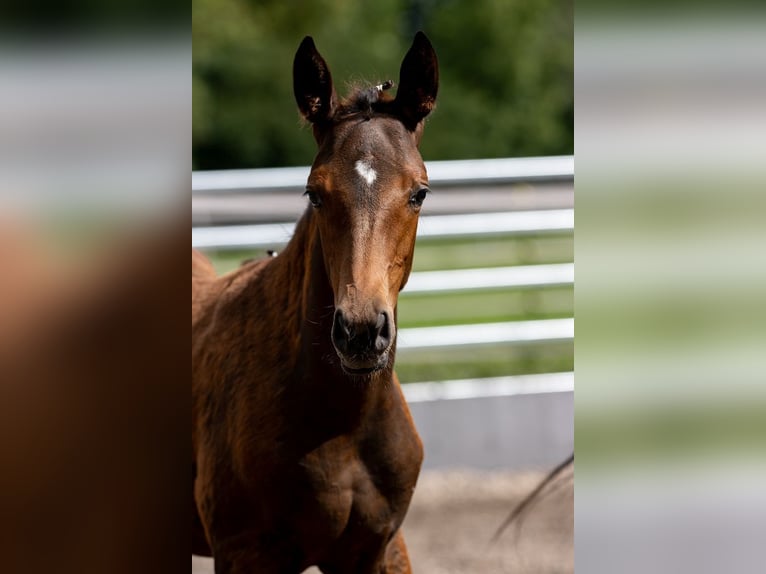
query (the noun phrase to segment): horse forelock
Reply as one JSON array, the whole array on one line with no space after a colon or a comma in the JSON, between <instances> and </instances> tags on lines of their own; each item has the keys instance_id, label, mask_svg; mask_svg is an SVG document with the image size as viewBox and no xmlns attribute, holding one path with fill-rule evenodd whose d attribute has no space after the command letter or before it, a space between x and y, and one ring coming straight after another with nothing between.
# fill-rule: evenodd
<instances>
[{"instance_id":1,"label":"horse forelock","mask_svg":"<svg viewBox=\"0 0 766 574\"><path fill-rule=\"evenodd\" d=\"M390 79L377 85L358 85L352 86L349 95L339 102L333 114L333 120L342 121L360 115L368 117L379 115L392 115L394 111L394 98L386 91L394 85Z\"/></svg>"}]
</instances>

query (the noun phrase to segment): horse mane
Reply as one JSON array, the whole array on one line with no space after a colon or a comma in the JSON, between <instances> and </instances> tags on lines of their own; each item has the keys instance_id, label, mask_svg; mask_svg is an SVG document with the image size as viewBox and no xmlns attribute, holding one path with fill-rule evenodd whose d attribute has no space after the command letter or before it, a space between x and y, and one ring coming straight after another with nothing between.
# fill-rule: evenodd
<instances>
[{"instance_id":1,"label":"horse mane","mask_svg":"<svg viewBox=\"0 0 766 574\"><path fill-rule=\"evenodd\" d=\"M386 92L395 85L392 80L386 80L380 84L371 86L357 84L351 86L350 93L339 102L333 114L333 120L341 121L361 116L367 119L377 115L394 115L395 98Z\"/></svg>"}]
</instances>

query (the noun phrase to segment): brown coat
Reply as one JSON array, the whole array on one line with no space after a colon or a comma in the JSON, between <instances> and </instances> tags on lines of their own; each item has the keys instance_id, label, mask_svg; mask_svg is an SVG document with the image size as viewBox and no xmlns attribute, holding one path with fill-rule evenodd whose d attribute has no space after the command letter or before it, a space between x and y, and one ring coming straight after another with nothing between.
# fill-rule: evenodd
<instances>
[{"instance_id":1,"label":"brown coat","mask_svg":"<svg viewBox=\"0 0 766 574\"><path fill-rule=\"evenodd\" d=\"M329 70L308 38L296 54L296 96L303 115L313 122L320 149L309 179L312 203L299 221L293 238L278 257L254 261L219 279L206 257L192 251L192 397L193 554L214 554L217 573L299 573L312 564L329 573L410 573L409 561L400 531L417 479L424 452L394 372L397 295L410 273L418 213L428 183L417 147L425 108L416 111L408 98L418 91L404 81L425 58L433 73L436 59L426 37L419 33L402 67L402 83L396 100L381 100L380 111L366 98L370 115L362 117L354 111L361 97L336 105L334 91L313 78L329 81ZM424 74L431 87L422 92L434 102L436 76ZM304 97L303 89L319 91L318 99ZM360 171L359 157L370 162ZM320 118L316 110L331 114Z\"/></svg>"}]
</instances>

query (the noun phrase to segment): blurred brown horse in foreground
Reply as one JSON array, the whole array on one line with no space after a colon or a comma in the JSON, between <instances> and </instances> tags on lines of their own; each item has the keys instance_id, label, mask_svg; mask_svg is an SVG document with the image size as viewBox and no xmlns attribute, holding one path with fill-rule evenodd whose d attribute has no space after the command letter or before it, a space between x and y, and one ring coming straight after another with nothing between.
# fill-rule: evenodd
<instances>
[{"instance_id":1,"label":"blurred brown horse in foreground","mask_svg":"<svg viewBox=\"0 0 766 574\"><path fill-rule=\"evenodd\" d=\"M315 564L325 573L407 573L411 571L401 528L422 463L422 447L393 369L396 346L397 297L411 270L419 210L428 191L427 174L418 149L425 118L434 107L438 84L438 65L434 50L425 35L419 32L402 63L396 98L386 94L393 82L355 91L343 101L336 96L328 67L309 36L302 41L294 60L294 93L301 113L311 124L319 148L305 188L309 203L290 241L280 256L252 262L218 279L207 259L195 252L192 257L192 398L193 554L213 554L217 573L298 573Z\"/></svg>"}]
</instances>

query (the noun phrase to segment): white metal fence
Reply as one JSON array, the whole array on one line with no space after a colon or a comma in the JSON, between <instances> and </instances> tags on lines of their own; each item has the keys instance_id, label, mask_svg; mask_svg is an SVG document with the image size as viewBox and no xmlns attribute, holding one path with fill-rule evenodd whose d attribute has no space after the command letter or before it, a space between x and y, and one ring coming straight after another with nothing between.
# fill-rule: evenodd
<instances>
[{"instance_id":1,"label":"white metal fence","mask_svg":"<svg viewBox=\"0 0 766 574\"><path fill-rule=\"evenodd\" d=\"M574 176L574 156L551 156L545 157L485 159L471 160L425 162L431 187L463 185L470 186L546 180L571 180ZM250 193L262 191L292 191L304 188L310 171L310 166L281 168L250 169L192 172L192 194L213 193Z\"/></svg>"},{"instance_id":2,"label":"white metal fence","mask_svg":"<svg viewBox=\"0 0 766 574\"><path fill-rule=\"evenodd\" d=\"M572 231L574 223L574 214L572 209L480 213L461 215L422 216L418 225L418 239L434 239L494 236L527 235ZM272 247L287 243L293 232L295 223L260 224L196 227L192 229L192 246L199 249L233 250Z\"/></svg>"},{"instance_id":3,"label":"white metal fence","mask_svg":"<svg viewBox=\"0 0 766 574\"><path fill-rule=\"evenodd\" d=\"M570 263L556 264L521 265L506 267L479 268L416 272L411 274L406 287L406 294L424 293L436 293L515 288L548 287L572 285L574 281L574 264Z\"/></svg>"},{"instance_id":4,"label":"white metal fence","mask_svg":"<svg viewBox=\"0 0 766 574\"><path fill-rule=\"evenodd\" d=\"M488 468L499 465L547 467L564 457L572 449L573 372L408 384L404 389L421 434L428 445L427 467L463 465ZM574 340L574 318L569 318L399 329L398 345L403 357L419 350L446 350L487 346L566 342ZM478 238L572 234L574 227L574 212L569 208L489 211L485 212L422 216L418 228L418 242L450 238ZM477 160L426 163L432 189L463 187L480 195L483 189L523 185L527 182L572 182L574 177L574 158L568 157ZM531 289L574 285L574 263L563 263L413 272L402 296L509 289ZM306 167L198 172L192 174L193 199L230 196L286 195L302 193L310 168ZM273 218L268 223L209 226L199 226L192 228L192 246L202 250L278 249L289 240L296 223ZM528 437L522 448L515 439L521 432ZM444 430L445 412L454 423ZM472 424L479 412L483 425ZM493 448L477 448L478 442Z\"/></svg>"},{"instance_id":5,"label":"white metal fence","mask_svg":"<svg viewBox=\"0 0 766 574\"><path fill-rule=\"evenodd\" d=\"M475 238L497 236L537 235L555 233L571 233L574 228L574 211L569 209L555 209L425 216L419 221L418 240L423 241L448 238ZM497 344L516 344L573 340L574 333L573 318L533 321L520 321L488 324L417 328L400 330L398 346L404 350L409 349ZM405 294L516 288L529 288L572 285L574 280L574 263L562 263L505 267L416 272L411 275ZM431 187L461 185L479 189L487 184L498 185L530 181L571 180L574 176L574 161L572 156L559 157L432 162L427 165ZM310 168L306 167L196 172L192 176L193 197L211 194L255 194L266 191L294 192L304 187ZM196 227L192 228L192 246L204 250L229 250L277 248L288 241L294 229L294 222Z\"/></svg>"}]
</instances>

